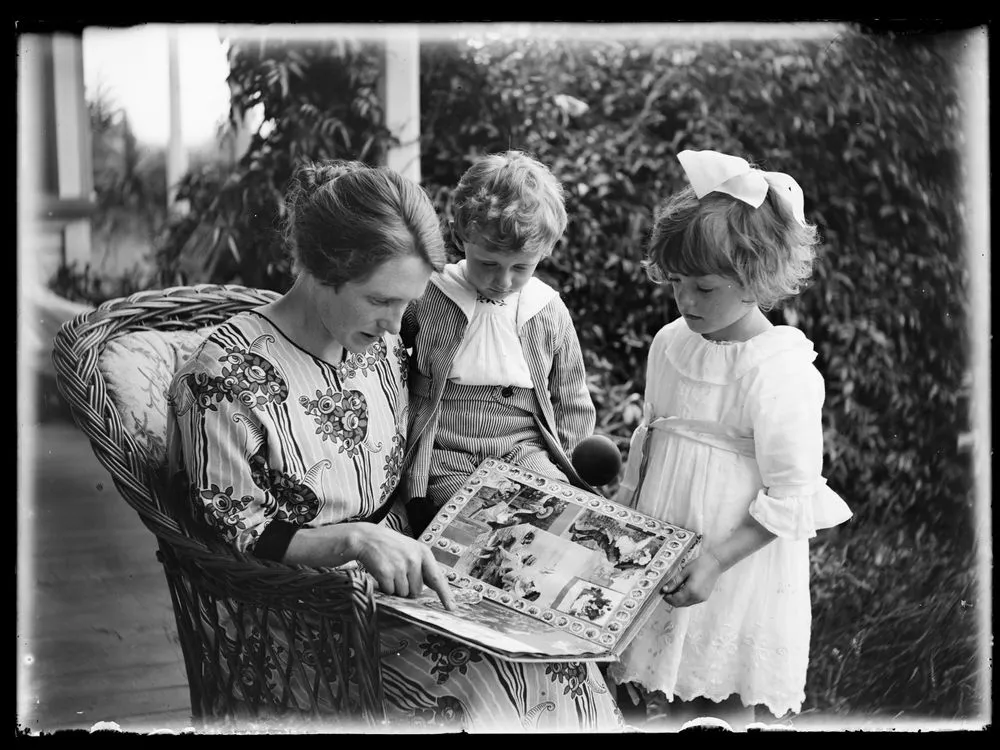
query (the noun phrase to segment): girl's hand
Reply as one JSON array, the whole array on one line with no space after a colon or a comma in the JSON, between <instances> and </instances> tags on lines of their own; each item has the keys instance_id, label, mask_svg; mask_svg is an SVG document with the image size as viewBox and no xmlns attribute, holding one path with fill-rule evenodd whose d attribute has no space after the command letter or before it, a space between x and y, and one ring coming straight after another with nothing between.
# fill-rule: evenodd
<instances>
[{"instance_id":1,"label":"girl's hand","mask_svg":"<svg viewBox=\"0 0 1000 750\"><path fill-rule=\"evenodd\" d=\"M705 551L676 574L662 587L660 592L665 602L675 607L684 607L703 602L711 595L723 570L722 563L710 552Z\"/></svg>"},{"instance_id":2,"label":"girl's hand","mask_svg":"<svg viewBox=\"0 0 1000 750\"><path fill-rule=\"evenodd\" d=\"M666 602L676 607L685 607L705 601L712 593L721 574L748 556L762 549L776 538L775 534L764 527L747 512L743 521L728 538L713 544L711 551L703 547L701 554L667 582L660 592Z\"/></svg>"}]
</instances>

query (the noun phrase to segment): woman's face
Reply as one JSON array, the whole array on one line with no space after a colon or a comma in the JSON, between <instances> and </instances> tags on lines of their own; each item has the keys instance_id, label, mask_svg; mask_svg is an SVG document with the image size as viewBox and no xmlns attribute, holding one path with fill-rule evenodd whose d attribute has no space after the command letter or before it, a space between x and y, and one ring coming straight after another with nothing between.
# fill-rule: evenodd
<instances>
[{"instance_id":1,"label":"woman's face","mask_svg":"<svg viewBox=\"0 0 1000 750\"><path fill-rule=\"evenodd\" d=\"M315 285L316 311L324 328L339 343L351 352L363 352L387 332L394 335L399 333L403 313L410 302L422 295L433 269L426 261L414 254L394 258L383 263L365 281L344 283L337 291L331 286Z\"/></svg>"}]
</instances>

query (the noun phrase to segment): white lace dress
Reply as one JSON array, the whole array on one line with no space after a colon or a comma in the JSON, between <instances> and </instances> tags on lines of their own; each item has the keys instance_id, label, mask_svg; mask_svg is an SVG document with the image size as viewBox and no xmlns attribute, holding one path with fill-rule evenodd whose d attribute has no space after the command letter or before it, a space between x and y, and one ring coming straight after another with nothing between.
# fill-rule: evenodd
<instances>
[{"instance_id":1,"label":"white lace dress","mask_svg":"<svg viewBox=\"0 0 1000 750\"><path fill-rule=\"evenodd\" d=\"M649 351L644 421L633 435L625 475L617 500L702 534L706 548L727 537L749 513L779 538L722 573L711 597L701 604L675 609L662 602L609 674L615 683L634 682L684 701L703 696L718 702L737 693L745 705L763 704L777 716L801 710L808 663L811 619L809 584L809 540L819 529L845 522L852 513L821 476L823 459L821 411L825 393L822 377L812 363L816 355L811 343L798 329L779 325L745 342L714 342L694 334L680 318L659 331Z\"/></svg>"}]
</instances>

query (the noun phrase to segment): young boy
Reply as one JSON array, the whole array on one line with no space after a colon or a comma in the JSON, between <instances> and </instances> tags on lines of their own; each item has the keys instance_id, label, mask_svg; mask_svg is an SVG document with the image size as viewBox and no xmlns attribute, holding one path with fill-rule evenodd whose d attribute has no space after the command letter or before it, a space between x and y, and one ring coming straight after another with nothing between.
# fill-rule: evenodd
<instances>
[{"instance_id":1,"label":"young boy","mask_svg":"<svg viewBox=\"0 0 1000 750\"><path fill-rule=\"evenodd\" d=\"M423 297L411 304L403 318L403 341L412 351L410 363L408 446L403 466L413 532L419 533L434 514L463 484L483 459L492 456L565 482L573 477L567 457L576 445L594 431L596 413L586 382L585 369L577 334L567 308L556 291L533 275L540 260L550 255L567 224L562 187L546 167L524 152L512 151L483 157L463 174L454 195L453 239L466 258L433 275Z\"/></svg>"}]
</instances>

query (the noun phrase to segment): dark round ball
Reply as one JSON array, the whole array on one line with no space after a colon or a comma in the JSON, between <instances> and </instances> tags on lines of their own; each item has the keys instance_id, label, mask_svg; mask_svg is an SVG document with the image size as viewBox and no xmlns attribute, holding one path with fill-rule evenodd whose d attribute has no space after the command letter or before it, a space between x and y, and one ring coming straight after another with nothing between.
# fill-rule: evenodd
<instances>
[{"instance_id":1,"label":"dark round ball","mask_svg":"<svg viewBox=\"0 0 1000 750\"><path fill-rule=\"evenodd\" d=\"M571 457L573 465L581 479L594 486L602 486L617 478L622 465L622 459L620 451L614 442L606 436L596 434L586 438L579 443L574 450Z\"/></svg>"}]
</instances>

